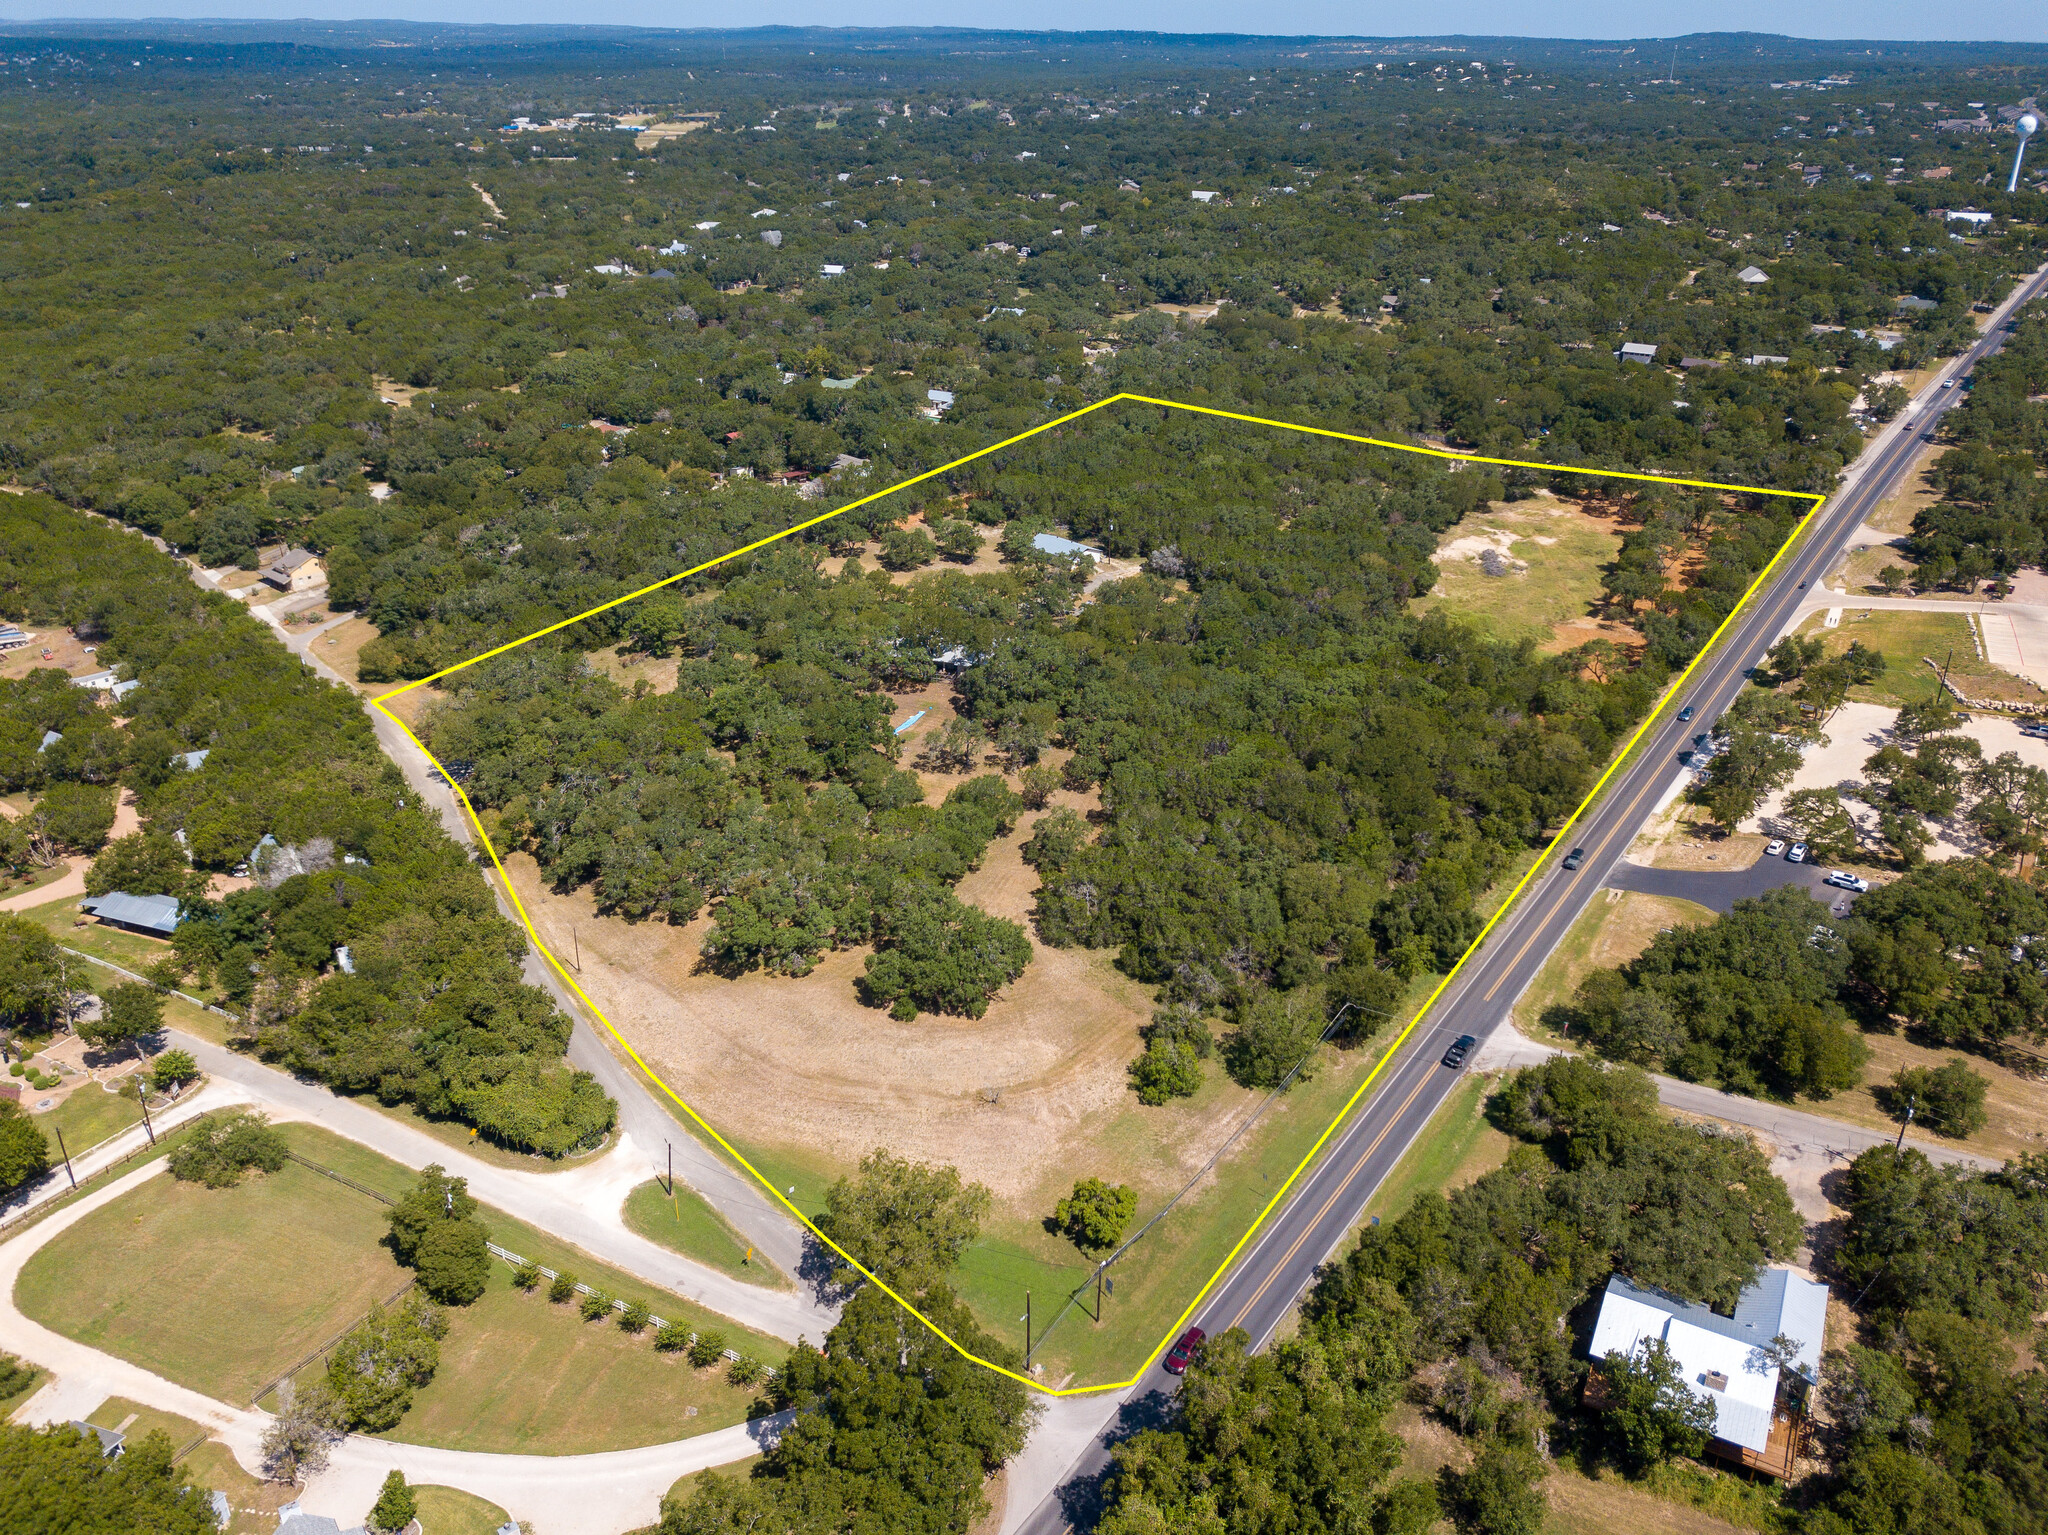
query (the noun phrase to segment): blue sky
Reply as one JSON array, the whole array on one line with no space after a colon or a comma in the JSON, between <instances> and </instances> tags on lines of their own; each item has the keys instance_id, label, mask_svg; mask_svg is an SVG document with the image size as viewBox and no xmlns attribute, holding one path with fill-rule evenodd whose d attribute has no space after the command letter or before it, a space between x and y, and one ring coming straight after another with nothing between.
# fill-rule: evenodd
<instances>
[{"instance_id":1,"label":"blue sky","mask_svg":"<svg viewBox=\"0 0 2048 1535\"><path fill-rule=\"evenodd\" d=\"M1601 38L1670 36L1702 30L1772 32L1812 38L2048 42L2048 5L2030 0L1728 0L1710 7L1678 0L1426 0L1420 4L1363 4L1338 0L1014 0L762 0L740 7L697 0L610 0L601 7L579 0L158 0L0 0L0 16L11 18L164 16L362 19L520 23L591 23L670 27L723 27L764 25L1033 27L1393 36L1417 33Z\"/></svg>"}]
</instances>

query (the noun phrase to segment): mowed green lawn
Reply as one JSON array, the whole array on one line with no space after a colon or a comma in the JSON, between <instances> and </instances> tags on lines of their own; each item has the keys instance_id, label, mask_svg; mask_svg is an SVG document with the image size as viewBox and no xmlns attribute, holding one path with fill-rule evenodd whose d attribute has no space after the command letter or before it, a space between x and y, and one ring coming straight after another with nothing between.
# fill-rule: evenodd
<instances>
[{"instance_id":1,"label":"mowed green lawn","mask_svg":"<svg viewBox=\"0 0 2048 1535\"><path fill-rule=\"evenodd\" d=\"M494 1535L510 1519L505 1511L479 1497L453 1488L434 1486L415 1487L417 1518L424 1535Z\"/></svg>"},{"instance_id":2,"label":"mowed green lawn","mask_svg":"<svg viewBox=\"0 0 2048 1535\"><path fill-rule=\"evenodd\" d=\"M378 1242L387 1229L381 1206L293 1162L274 1175L253 1175L231 1189L212 1190L163 1175L80 1221L31 1258L17 1283L16 1302L27 1316L71 1338L106 1350L223 1401L246 1406L254 1392L399 1289L407 1277Z\"/></svg>"},{"instance_id":3,"label":"mowed green lawn","mask_svg":"<svg viewBox=\"0 0 2048 1535\"><path fill-rule=\"evenodd\" d=\"M385 1205L295 1162L273 1175L251 1174L233 1189L209 1190L160 1175L61 1234L29 1261L16 1290L19 1308L45 1325L237 1406L401 1289L407 1277L384 1249ZM494 1261L487 1293L468 1308L451 1308L439 1372L391 1438L464 1450L550 1454L585 1453L661 1442L740 1422L757 1391L726 1384L722 1367L702 1371L652 1348L652 1332L628 1336L610 1322L584 1323L575 1307L512 1289L508 1265ZM486 1208L482 1215L499 1242L627 1297L643 1299L661 1317L724 1332L731 1346L778 1365L787 1347L715 1318ZM283 1126L296 1151L371 1187L396 1195L413 1181L407 1169L313 1126Z\"/></svg>"},{"instance_id":4,"label":"mowed green lawn","mask_svg":"<svg viewBox=\"0 0 2048 1535\"><path fill-rule=\"evenodd\" d=\"M33 1121L48 1134L53 1152L58 1150L57 1130L62 1132L64 1146L75 1157L141 1120L141 1109L134 1099L106 1091L96 1083L87 1082L76 1087L66 1099L48 1112L32 1112ZM23 1104L32 1110L38 1096L33 1088L24 1086ZM161 1105L152 1105L153 1112Z\"/></svg>"},{"instance_id":5,"label":"mowed green lawn","mask_svg":"<svg viewBox=\"0 0 2048 1535\"><path fill-rule=\"evenodd\" d=\"M746 1282L777 1288L788 1288L790 1281L771 1263L756 1253L749 1258L750 1246L706 1200L679 1182L671 1195L659 1179L634 1187L623 1206L624 1223L635 1233Z\"/></svg>"},{"instance_id":6,"label":"mowed green lawn","mask_svg":"<svg viewBox=\"0 0 2048 1535\"><path fill-rule=\"evenodd\" d=\"M548 1302L545 1286L526 1294L512 1286L509 1267L495 1262L485 1294L468 1307L452 1309L438 1372L388 1439L457 1450L550 1455L582 1454L665 1442L744 1421L755 1392L727 1384L723 1366L698 1370L680 1355L654 1350L650 1332L631 1337L610 1321L584 1322L575 1306ZM736 1327L727 1332L733 1346L744 1349L749 1341Z\"/></svg>"}]
</instances>

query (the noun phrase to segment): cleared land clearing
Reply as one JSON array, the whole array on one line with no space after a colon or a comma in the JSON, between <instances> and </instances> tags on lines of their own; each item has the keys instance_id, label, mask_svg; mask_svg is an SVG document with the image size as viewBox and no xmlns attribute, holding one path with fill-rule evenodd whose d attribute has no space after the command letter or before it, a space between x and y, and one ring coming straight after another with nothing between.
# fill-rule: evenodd
<instances>
[{"instance_id":1,"label":"cleared land clearing","mask_svg":"<svg viewBox=\"0 0 2048 1535\"><path fill-rule=\"evenodd\" d=\"M402 1287L408 1277L378 1243L387 1228L381 1206L293 1162L274 1175L251 1175L232 1189L214 1190L161 1176L66 1230L28 1262L17 1286L16 1302L26 1315L75 1340L98 1347L221 1400L246 1406L254 1392Z\"/></svg>"},{"instance_id":2,"label":"cleared land clearing","mask_svg":"<svg viewBox=\"0 0 2048 1535\"><path fill-rule=\"evenodd\" d=\"M1434 557L1439 573L1434 591L1410 605L1418 613L1440 610L1471 623L1490 637L1509 642L1532 638L1542 649L1566 649L1601 637L1622 645L1639 644L1641 637L1633 628L1593 616L1602 592L1601 573L1620 551L1621 531L1614 521L1591 516L1574 503L1543 495L1524 501L1492 504L1469 514L1444 534ZM1479 558L1492 549L1514 564L1507 574L1486 575Z\"/></svg>"},{"instance_id":3,"label":"cleared land clearing","mask_svg":"<svg viewBox=\"0 0 2048 1535\"><path fill-rule=\"evenodd\" d=\"M1151 1008L1144 990L1113 969L1111 953L1034 947L1032 962L978 1020L927 1015L905 1025L860 1004L853 987L868 950L827 953L811 975L800 980L755 974L731 981L696 970L708 915L680 928L598 918L588 892L551 894L523 855L506 861L536 926L559 955L580 944L583 988L659 1074L715 1126L747 1145L801 1149L800 1159L849 1166L878 1144L923 1160L951 1163L1032 1215L1054 1176L1090 1170L1110 1125L1136 1107L1124 1076ZM1181 1105L1148 1112L1136 1162L1103 1165L1143 1191L1178 1186L1214 1149L1224 1132L1202 1107ZM961 899L999 916L1025 919L1037 878L1018 853L1037 817L1028 813L958 888ZM928 785L954 781L926 774Z\"/></svg>"}]
</instances>

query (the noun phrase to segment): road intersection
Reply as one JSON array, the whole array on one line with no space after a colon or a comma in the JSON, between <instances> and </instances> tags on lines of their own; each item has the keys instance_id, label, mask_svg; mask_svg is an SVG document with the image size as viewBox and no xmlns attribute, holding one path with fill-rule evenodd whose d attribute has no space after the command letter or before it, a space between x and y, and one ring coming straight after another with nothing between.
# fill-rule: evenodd
<instances>
[{"instance_id":1,"label":"road intersection","mask_svg":"<svg viewBox=\"0 0 2048 1535\"><path fill-rule=\"evenodd\" d=\"M1601 798L1583 813L1563 843L1587 850L1576 870L1552 863L1541 871L1486 943L1466 960L1377 1088L1338 1133L1191 1318L1212 1336L1239 1326L1263 1349L1323 1264L1352 1232L1368 1199L1424 1130L1461 1075L1438 1064L1448 1041L1466 1033L1486 1042L1598 890L1642 823L1683 768L1678 759L1699 726L1678 720L1678 706L1691 705L1698 720L1715 720L1729 707L1764 653L1795 620L1808 591L1832 568L1844 543L1903 478L1963 391L1942 384L1963 377L2003 344L2010 315L2048 289L2048 266L2019 283L1970 349L1949 363L1861 456L1684 685L1647 728ZM1047 1444L1060 1454L1077 1441L1086 1448L1055 1476L1031 1446L1011 1469L1012 1501L1002 1535L1050 1535L1087 1525L1118 1423L1151 1419L1177 1384L1155 1361L1134 1385L1113 1399L1057 1403L1047 1416Z\"/></svg>"}]
</instances>

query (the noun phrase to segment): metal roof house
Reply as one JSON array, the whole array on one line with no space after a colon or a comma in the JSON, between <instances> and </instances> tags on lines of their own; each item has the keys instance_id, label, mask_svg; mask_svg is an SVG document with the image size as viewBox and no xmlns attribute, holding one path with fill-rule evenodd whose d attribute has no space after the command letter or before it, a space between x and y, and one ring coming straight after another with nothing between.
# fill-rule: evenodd
<instances>
[{"instance_id":1,"label":"metal roof house","mask_svg":"<svg viewBox=\"0 0 2048 1535\"><path fill-rule=\"evenodd\" d=\"M1647 1338L1663 1342L1693 1395L1714 1405L1717 1421L1708 1452L1746 1467L1786 1476L1798 1441L1805 1392L1818 1381L1828 1298L1828 1287L1803 1279L1788 1269L1773 1267L1740 1293L1732 1318L1616 1274L1609 1279L1587 1353L1602 1360L1609 1352L1632 1355ZM1766 1351L1780 1336L1792 1341L1794 1358L1783 1368Z\"/></svg>"},{"instance_id":2,"label":"metal roof house","mask_svg":"<svg viewBox=\"0 0 2048 1535\"><path fill-rule=\"evenodd\" d=\"M30 642L31 636L13 624L0 623L0 651L25 647Z\"/></svg>"},{"instance_id":3,"label":"metal roof house","mask_svg":"<svg viewBox=\"0 0 2048 1535\"><path fill-rule=\"evenodd\" d=\"M72 685L109 693L116 702L141 685L139 680L121 681L116 670L109 668L83 676L71 678Z\"/></svg>"},{"instance_id":4,"label":"metal roof house","mask_svg":"<svg viewBox=\"0 0 2048 1535\"><path fill-rule=\"evenodd\" d=\"M278 1510L280 1520L276 1535L365 1535L364 1528L360 1525L344 1530L335 1519L328 1516L305 1513L298 1502L294 1501L285 1505Z\"/></svg>"},{"instance_id":5,"label":"metal roof house","mask_svg":"<svg viewBox=\"0 0 2048 1535\"><path fill-rule=\"evenodd\" d=\"M1618 360L1646 365L1654 364L1658 349L1656 345L1647 343L1628 342L1622 344L1616 351L1615 355Z\"/></svg>"},{"instance_id":6,"label":"metal roof house","mask_svg":"<svg viewBox=\"0 0 2048 1535\"><path fill-rule=\"evenodd\" d=\"M152 937L167 938L173 936L179 923L179 902L173 897L165 895L138 896L116 891L80 902L80 909L94 916L104 924Z\"/></svg>"},{"instance_id":7,"label":"metal roof house","mask_svg":"<svg viewBox=\"0 0 2048 1535\"><path fill-rule=\"evenodd\" d=\"M1032 547L1039 552L1060 557L1085 557L1099 560L1105 556L1102 550L1052 534L1042 532L1033 536Z\"/></svg>"},{"instance_id":8,"label":"metal roof house","mask_svg":"<svg viewBox=\"0 0 2048 1535\"><path fill-rule=\"evenodd\" d=\"M1769 275L1755 265L1749 265L1740 270L1736 275L1739 281L1750 284L1761 284L1769 281Z\"/></svg>"}]
</instances>

